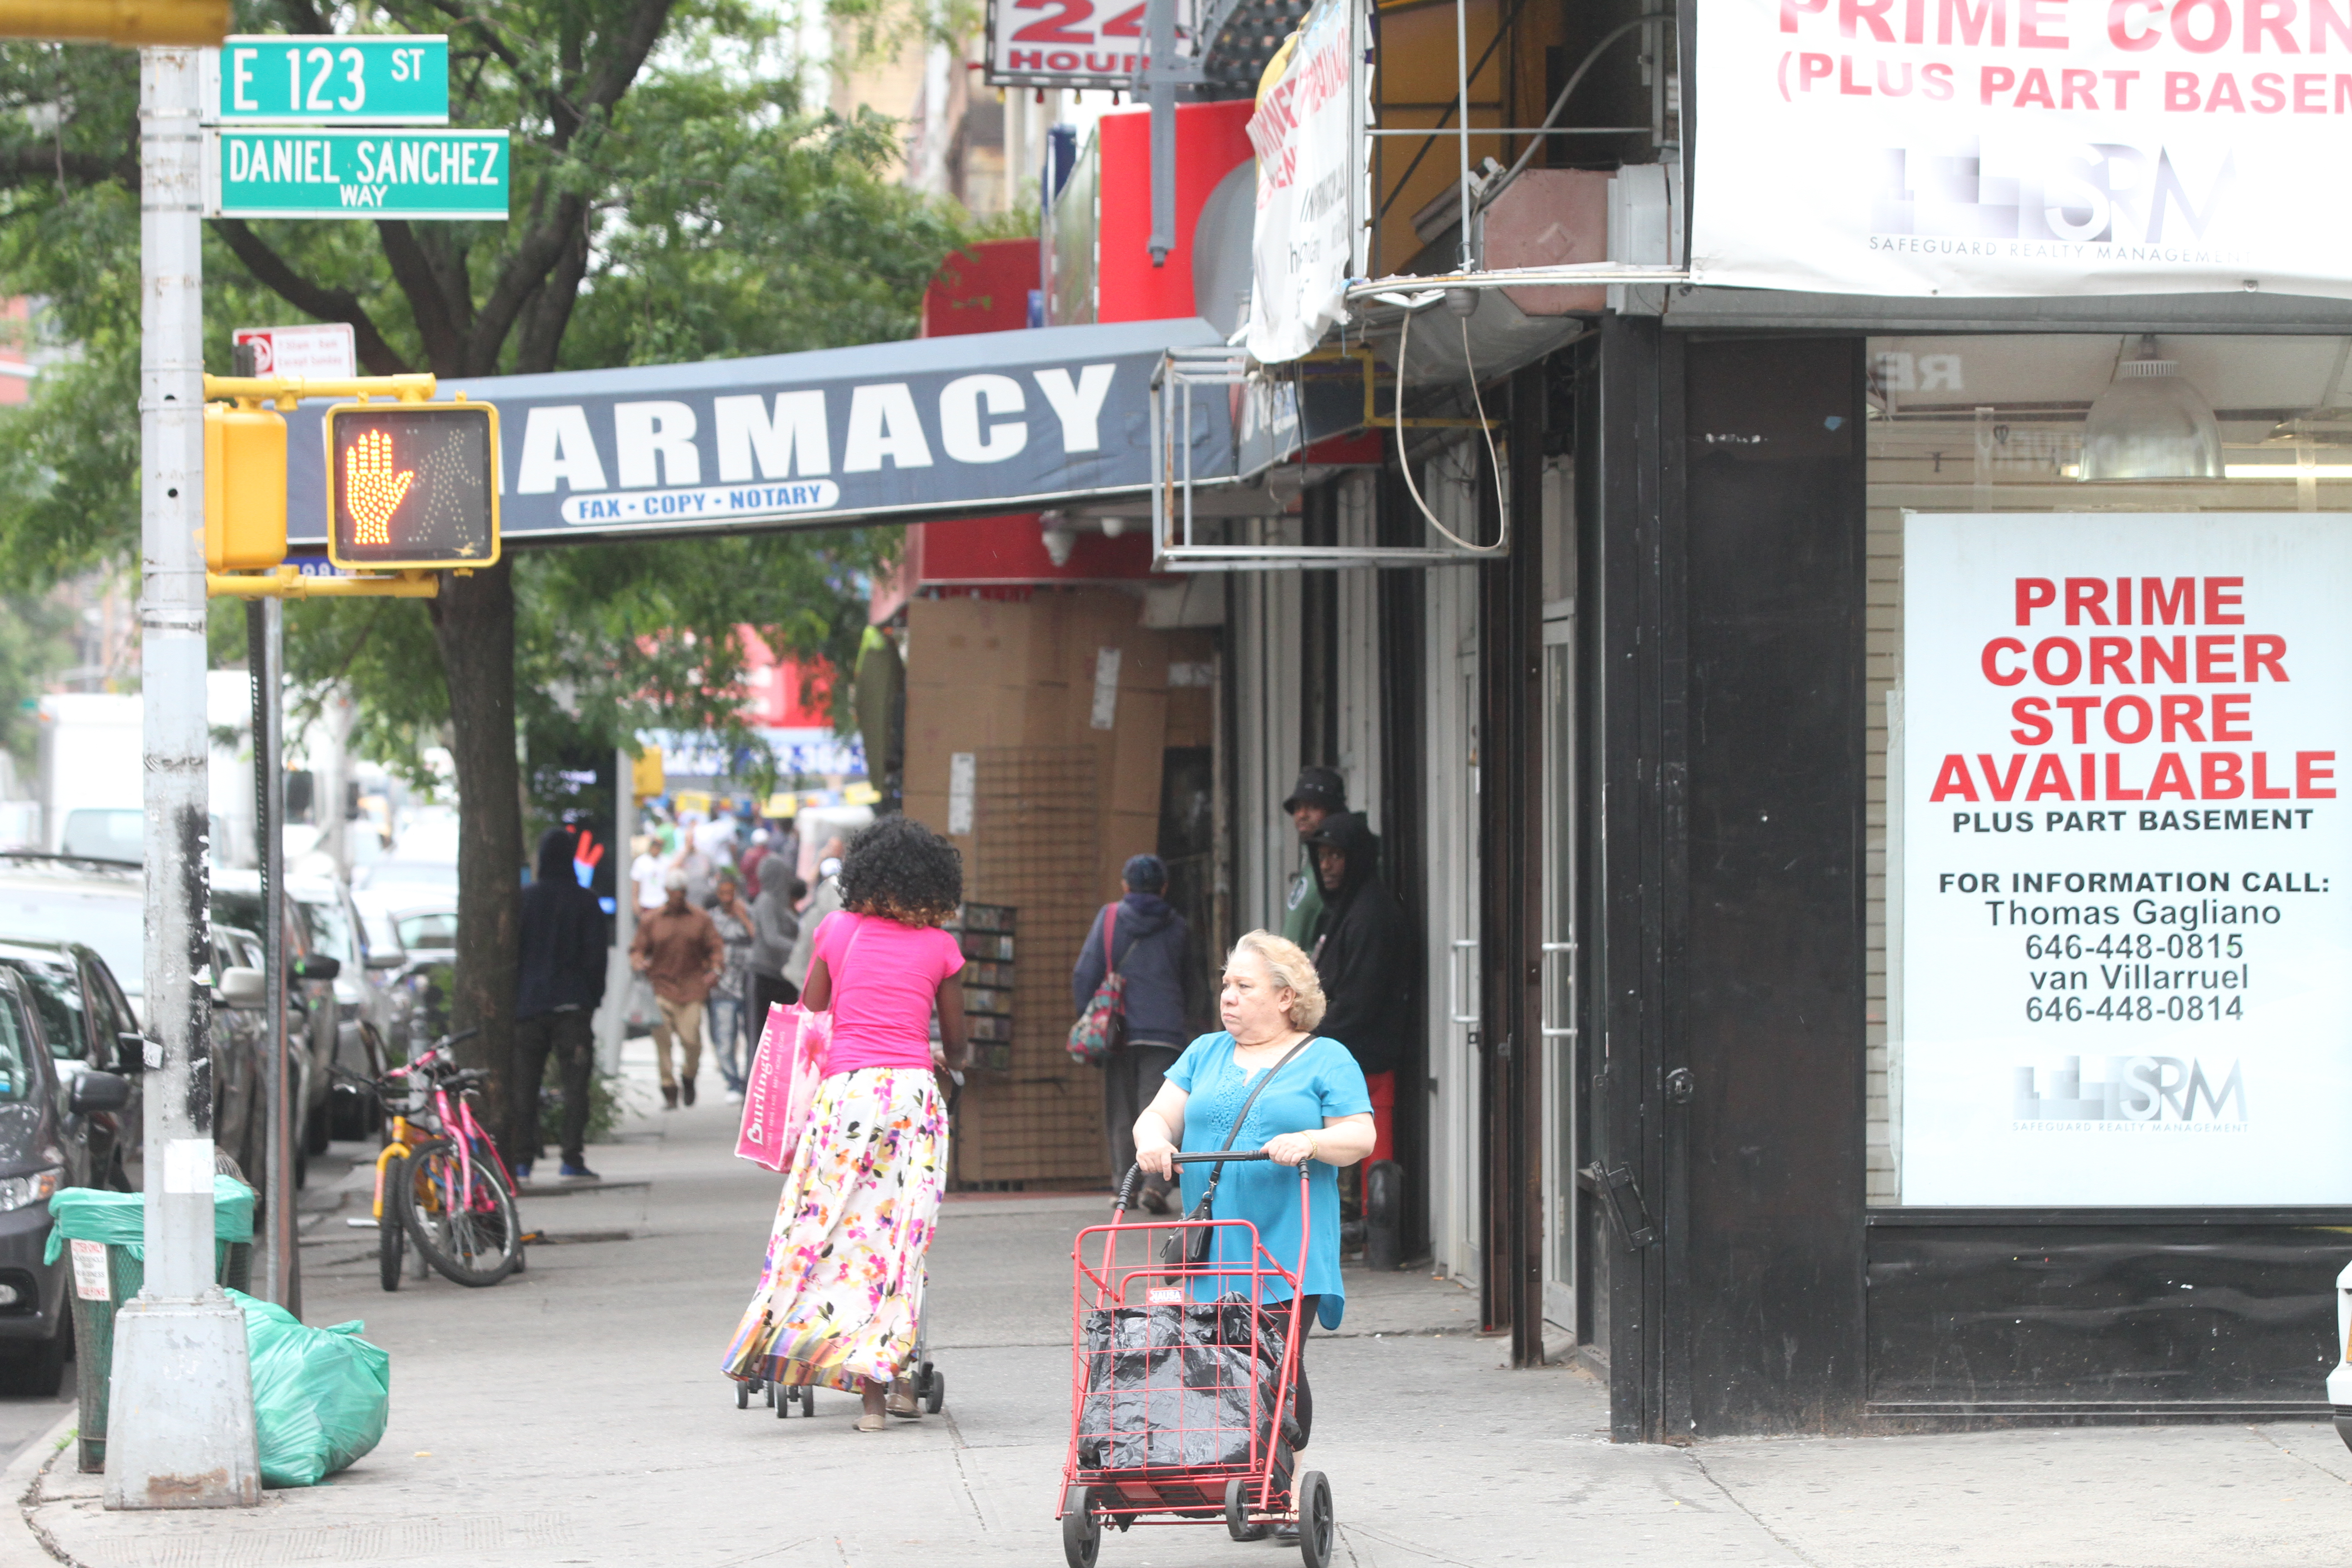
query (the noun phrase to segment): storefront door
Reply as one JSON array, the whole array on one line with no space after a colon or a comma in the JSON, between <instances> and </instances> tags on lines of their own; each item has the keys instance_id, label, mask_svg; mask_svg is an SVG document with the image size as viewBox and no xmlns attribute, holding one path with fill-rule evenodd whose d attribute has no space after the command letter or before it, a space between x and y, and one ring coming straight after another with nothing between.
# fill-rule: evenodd
<instances>
[{"instance_id":1,"label":"storefront door","mask_svg":"<svg viewBox=\"0 0 2352 1568\"><path fill-rule=\"evenodd\" d=\"M1544 828L1541 951L1543 977L1540 1035L1543 1046L1544 1315L1549 1324L1573 1334L1579 1326L1576 1300L1578 1255L1576 1170L1580 1161L1576 996L1574 633L1573 610L1546 619L1544 628L1542 735Z\"/></svg>"}]
</instances>

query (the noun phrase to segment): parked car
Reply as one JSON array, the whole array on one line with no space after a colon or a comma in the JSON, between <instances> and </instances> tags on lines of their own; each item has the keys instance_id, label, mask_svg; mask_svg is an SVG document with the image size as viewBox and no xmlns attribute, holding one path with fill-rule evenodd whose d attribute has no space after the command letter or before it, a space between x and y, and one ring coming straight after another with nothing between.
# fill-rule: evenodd
<instances>
[{"instance_id":1,"label":"parked car","mask_svg":"<svg viewBox=\"0 0 2352 1568\"><path fill-rule=\"evenodd\" d=\"M128 1188L137 1191L143 1184L143 1098L138 1089L144 1068L140 1006L143 994L144 885L140 868L26 852L0 853L0 964L33 981L36 1007L54 1005L68 1026L62 1040L48 1040L49 1056L77 1064L73 1070L115 1071L131 1079L132 1089L114 1131L116 1163ZM240 1104L259 1076L258 997L241 1004L224 994L223 984L233 958L251 956L233 934L215 936L211 981L215 1004L209 1049L196 1066L215 1097L215 1141L245 1173L262 1171L257 1120Z\"/></svg>"},{"instance_id":2,"label":"parked car","mask_svg":"<svg viewBox=\"0 0 2352 1568\"><path fill-rule=\"evenodd\" d=\"M457 912L455 896L396 886L392 891L355 887L352 900L360 916L371 969L383 976L382 984L392 994L394 1027L385 1037L390 1061L406 1062L417 1045L438 1036L418 1026L419 970L424 966L450 963L455 953ZM396 969L383 966L378 954L398 952L402 959Z\"/></svg>"},{"instance_id":3,"label":"parked car","mask_svg":"<svg viewBox=\"0 0 2352 1568\"><path fill-rule=\"evenodd\" d=\"M380 1118L370 1096L348 1084L337 1084L329 1069L335 1065L366 1077L380 1076L390 1058L386 1040L394 1032L405 1034L407 996L388 984L404 959L399 951L378 952L366 945L359 918L341 883L320 879L289 878L286 884L287 941L297 974L289 993L299 991L309 1013L307 1079L298 1131L307 1154L323 1154L331 1137L360 1138L374 1135ZM213 916L215 922L258 931L263 923L258 874L227 870L214 877Z\"/></svg>"},{"instance_id":4,"label":"parked car","mask_svg":"<svg viewBox=\"0 0 2352 1568\"><path fill-rule=\"evenodd\" d=\"M61 1082L68 1087L85 1071L121 1073L132 1088L124 1110L108 1113L89 1129L94 1179L84 1184L125 1191L137 1190L141 1166L137 1131L143 1126L135 1075L143 1072L143 1047L137 1023L103 959L81 943L0 938L0 969L12 974L39 1026L45 1047Z\"/></svg>"},{"instance_id":5,"label":"parked car","mask_svg":"<svg viewBox=\"0 0 2352 1568\"><path fill-rule=\"evenodd\" d=\"M0 964L0 1392L55 1397L72 1346L68 1263L44 1260L51 1226L47 1200L63 1186L102 1186L104 1171L90 1137L92 1130L116 1117L130 1100L131 1084L122 1076L92 1069L64 1077L58 1070L26 982L9 965Z\"/></svg>"}]
</instances>

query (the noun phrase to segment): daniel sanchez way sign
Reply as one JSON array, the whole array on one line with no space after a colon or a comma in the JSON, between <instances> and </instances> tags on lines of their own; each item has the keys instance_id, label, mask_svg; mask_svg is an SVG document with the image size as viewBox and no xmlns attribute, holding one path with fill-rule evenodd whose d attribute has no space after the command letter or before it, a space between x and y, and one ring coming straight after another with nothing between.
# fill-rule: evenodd
<instances>
[{"instance_id":1,"label":"daniel sanchez way sign","mask_svg":"<svg viewBox=\"0 0 2352 1568\"><path fill-rule=\"evenodd\" d=\"M505 219L510 207L507 131L303 128L299 129L223 129L206 132L216 144L205 162L210 184L205 210L221 216L299 218L377 216L425 219Z\"/></svg>"}]
</instances>

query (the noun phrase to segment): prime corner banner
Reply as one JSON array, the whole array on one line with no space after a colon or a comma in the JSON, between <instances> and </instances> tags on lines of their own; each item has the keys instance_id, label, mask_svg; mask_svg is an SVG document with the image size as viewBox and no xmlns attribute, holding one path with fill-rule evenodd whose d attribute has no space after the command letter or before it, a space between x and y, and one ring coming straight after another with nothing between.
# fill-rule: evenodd
<instances>
[{"instance_id":1,"label":"prime corner banner","mask_svg":"<svg viewBox=\"0 0 2352 1568\"><path fill-rule=\"evenodd\" d=\"M2352 4L2345 0L1713 0L1700 10L1696 41L1701 117L1696 148L1692 277L1704 283L1876 295L2028 296L2256 289L2336 297L2352 295L2352 206L2324 195L2325 174L2352 152Z\"/></svg>"},{"instance_id":2,"label":"prime corner banner","mask_svg":"<svg viewBox=\"0 0 2352 1568\"><path fill-rule=\"evenodd\" d=\"M2171 1206L2352 1204L2352 1142L2342 1128L2352 1084L2352 521L2316 514L1909 515L1905 525L1899 812L1899 938L1891 941L1903 1204L1975 1206Z\"/></svg>"},{"instance_id":3,"label":"prime corner banner","mask_svg":"<svg viewBox=\"0 0 2352 1568\"><path fill-rule=\"evenodd\" d=\"M1205 321L1182 319L948 336L763 357L442 382L439 397L463 394L499 408L501 535L517 542L847 522L959 511L1018 510L1148 489L1151 482L1150 384L1168 348L1216 346L1220 337ZM324 447L317 427L327 402L311 399L289 416L289 535L298 548L325 542ZM1218 479L1234 474L1234 433L1223 400L1206 402L1193 427L1193 473Z\"/></svg>"},{"instance_id":4,"label":"prime corner banner","mask_svg":"<svg viewBox=\"0 0 2352 1568\"><path fill-rule=\"evenodd\" d=\"M1253 236L1253 284L1246 344L1250 357L1265 365L1294 361L1314 351L1328 326L1346 320L1345 293L1352 257L1350 178L1360 178L1364 169L1356 153L1354 91L1369 91L1369 72L1360 78L1355 68L1358 0L1320 0L1303 23L1280 80L1264 94L1246 128L1257 157L1256 202Z\"/></svg>"}]
</instances>

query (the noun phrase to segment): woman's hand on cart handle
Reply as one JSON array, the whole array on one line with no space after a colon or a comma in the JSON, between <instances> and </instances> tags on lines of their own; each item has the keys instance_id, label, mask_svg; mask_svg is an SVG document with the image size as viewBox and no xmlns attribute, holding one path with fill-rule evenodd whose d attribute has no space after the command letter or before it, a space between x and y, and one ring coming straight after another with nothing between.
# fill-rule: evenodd
<instances>
[{"instance_id":1,"label":"woman's hand on cart handle","mask_svg":"<svg viewBox=\"0 0 2352 1568\"><path fill-rule=\"evenodd\" d=\"M1163 1137L1156 1142L1139 1141L1136 1155L1136 1163L1141 1170L1164 1181L1172 1178L1176 1150L1173 1144Z\"/></svg>"},{"instance_id":2,"label":"woman's hand on cart handle","mask_svg":"<svg viewBox=\"0 0 2352 1568\"><path fill-rule=\"evenodd\" d=\"M1287 1166L1298 1166L1320 1153L1317 1133L1309 1131L1279 1133L1267 1140L1264 1146L1264 1153L1274 1162Z\"/></svg>"}]
</instances>

